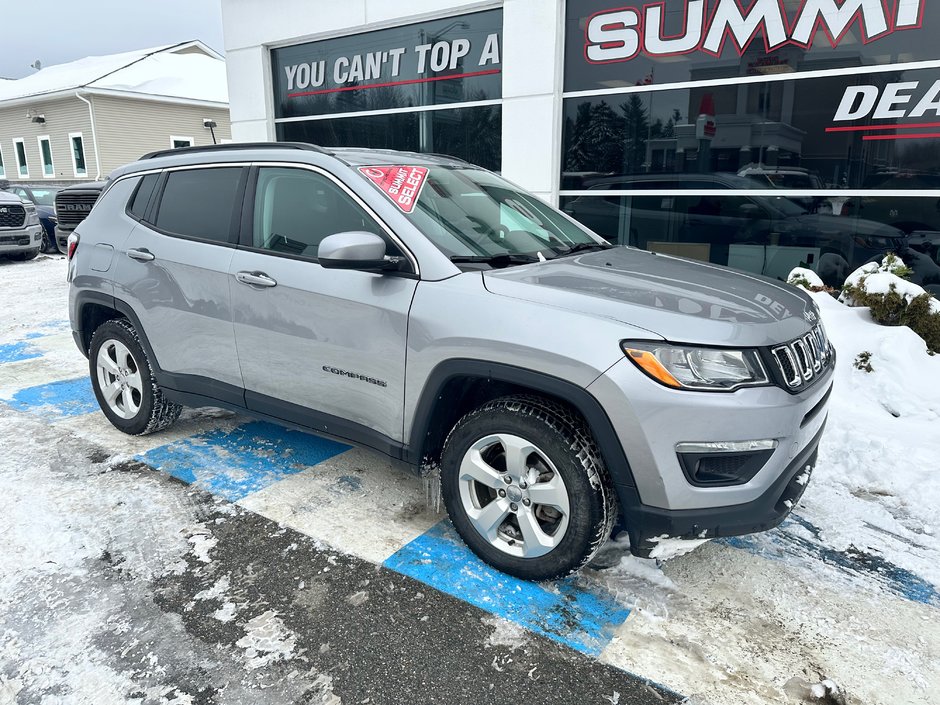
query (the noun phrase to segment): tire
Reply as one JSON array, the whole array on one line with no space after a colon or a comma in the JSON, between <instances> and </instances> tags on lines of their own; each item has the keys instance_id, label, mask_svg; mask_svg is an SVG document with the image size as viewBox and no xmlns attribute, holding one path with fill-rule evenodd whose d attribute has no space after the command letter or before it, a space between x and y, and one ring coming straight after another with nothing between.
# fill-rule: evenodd
<instances>
[{"instance_id":1,"label":"tire","mask_svg":"<svg viewBox=\"0 0 940 705\"><path fill-rule=\"evenodd\" d=\"M441 495L455 528L471 550L484 561L509 575L530 580L545 580L563 577L581 569L608 539L618 514L611 480L592 435L580 416L563 405L536 396L513 396L492 400L461 418L446 439L441 459Z\"/></svg>"},{"instance_id":2,"label":"tire","mask_svg":"<svg viewBox=\"0 0 940 705\"><path fill-rule=\"evenodd\" d=\"M28 261L37 257L40 251L39 249L33 249L29 250L23 251L8 254L7 256L11 259L17 261Z\"/></svg>"},{"instance_id":3,"label":"tire","mask_svg":"<svg viewBox=\"0 0 940 705\"><path fill-rule=\"evenodd\" d=\"M95 396L104 414L117 429L130 435L145 435L165 429L177 421L183 406L167 400L154 378L151 368L136 331L128 320L121 318L107 321L97 328L91 340L89 356L89 369Z\"/></svg>"},{"instance_id":4,"label":"tire","mask_svg":"<svg viewBox=\"0 0 940 705\"><path fill-rule=\"evenodd\" d=\"M54 243L54 235L50 236L50 235L44 226L41 241L40 252L44 254L48 254L52 252L57 252L57 248Z\"/></svg>"}]
</instances>

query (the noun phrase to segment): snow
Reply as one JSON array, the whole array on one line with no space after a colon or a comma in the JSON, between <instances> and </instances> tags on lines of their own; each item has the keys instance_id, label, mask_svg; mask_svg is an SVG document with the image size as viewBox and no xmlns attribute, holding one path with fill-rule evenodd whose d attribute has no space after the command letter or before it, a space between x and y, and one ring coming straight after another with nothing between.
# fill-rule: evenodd
<instances>
[{"instance_id":1,"label":"snow","mask_svg":"<svg viewBox=\"0 0 940 705\"><path fill-rule=\"evenodd\" d=\"M248 621L244 626L245 635L235 645L245 650L246 669L253 670L266 666L274 661L292 659L297 636L292 634L273 610L269 610Z\"/></svg>"},{"instance_id":2,"label":"snow","mask_svg":"<svg viewBox=\"0 0 940 705\"><path fill-rule=\"evenodd\" d=\"M0 83L0 101L19 99L84 88L137 93L146 95L224 103L228 102L225 62L213 56L197 53L173 53L180 45L170 45L104 56L92 56L64 64L49 66L25 78Z\"/></svg>"},{"instance_id":3,"label":"snow","mask_svg":"<svg viewBox=\"0 0 940 705\"><path fill-rule=\"evenodd\" d=\"M790 273L787 278L788 282L792 283L796 280L804 280L811 287L817 287L821 288L825 287L824 283L817 273L812 270L806 268L796 267Z\"/></svg>"},{"instance_id":4,"label":"snow","mask_svg":"<svg viewBox=\"0 0 940 705\"><path fill-rule=\"evenodd\" d=\"M886 257L881 264L875 263L868 263L854 271L846 280L846 286L861 287L867 292L873 294L887 294L893 289L903 296L908 302L917 297L928 293L924 288L892 273L891 268L903 263L890 257ZM932 297L930 301L932 312L940 314L940 301ZM846 303L852 303L848 294L843 294L840 300Z\"/></svg>"},{"instance_id":5,"label":"snow","mask_svg":"<svg viewBox=\"0 0 940 705\"><path fill-rule=\"evenodd\" d=\"M671 538L667 535L663 535L650 540L655 546L650 553L650 558L655 559L666 560L683 555L692 551L710 540L711 539L687 539Z\"/></svg>"}]
</instances>

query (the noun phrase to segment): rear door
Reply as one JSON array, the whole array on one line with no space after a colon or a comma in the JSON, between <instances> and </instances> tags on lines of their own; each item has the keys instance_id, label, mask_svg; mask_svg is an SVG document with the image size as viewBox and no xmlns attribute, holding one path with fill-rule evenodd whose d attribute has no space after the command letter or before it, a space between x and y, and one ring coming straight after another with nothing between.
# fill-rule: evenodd
<instances>
[{"instance_id":1,"label":"rear door","mask_svg":"<svg viewBox=\"0 0 940 705\"><path fill-rule=\"evenodd\" d=\"M317 262L318 245L328 235L348 231L368 231L386 238L388 255L401 255L389 234L362 202L334 177L317 168L257 166L248 195L240 245L229 268L238 359L244 378L248 408L381 448L401 440L408 314L417 283L415 276L326 269Z\"/></svg>"},{"instance_id":2,"label":"rear door","mask_svg":"<svg viewBox=\"0 0 940 705\"><path fill-rule=\"evenodd\" d=\"M229 282L229 265L235 251L242 201L249 171L243 164L178 169L145 177L127 209L140 219L124 246L116 276L116 296L132 305L155 355L159 368L167 374L170 387L242 404L243 385L235 349Z\"/></svg>"}]
</instances>

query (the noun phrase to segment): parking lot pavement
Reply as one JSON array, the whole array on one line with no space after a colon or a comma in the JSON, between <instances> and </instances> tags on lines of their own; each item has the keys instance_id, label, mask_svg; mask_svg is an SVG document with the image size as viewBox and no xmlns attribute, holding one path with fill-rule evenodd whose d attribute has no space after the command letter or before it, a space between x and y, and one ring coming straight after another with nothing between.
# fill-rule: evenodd
<instances>
[{"instance_id":1,"label":"parking lot pavement","mask_svg":"<svg viewBox=\"0 0 940 705\"><path fill-rule=\"evenodd\" d=\"M623 547L608 546L600 566L566 580L540 584L514 580L483 565L463 546L446 520L429 506L429 487L372 453L214 409L191 410L169 431L138 439L113 430L98 409L87 380L87 362L73 346L66 318L63 260L41 258L26 264L1 264L0 317L0 486L11 510L0 519L0 535L10 542L12 559L0 572L0 702L40 702L43 695L69 693L61 702L275 703L292 702L542 702L663 703L694 693L700 703L800 702L809 685L835 678L858 703L929 703L940 687L939 595L930 582L865 550L836 550L800 511L780 529L761 536L712 543L662 566L623 555ZM110 700L93 683L107 683Z\"/></svg>"}]
</instances>

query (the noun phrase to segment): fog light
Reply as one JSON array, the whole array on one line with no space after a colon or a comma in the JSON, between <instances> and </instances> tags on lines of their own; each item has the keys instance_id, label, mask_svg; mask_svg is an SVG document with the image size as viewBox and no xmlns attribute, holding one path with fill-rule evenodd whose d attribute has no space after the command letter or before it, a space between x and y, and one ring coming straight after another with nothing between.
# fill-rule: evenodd
<instances>
[{"instance_id":1,"label":"fog light","mask_svg":"<svg viewBox=\"0 0 940 705\"><path fill-rule=\"evenodd\" d=\"M766 450L772 450L776 448L779 443L775 440L769 439L767 440L759 440L735 442L722 441L718 442L685 442L677 444L676 449L678 453L707 453L730 452L742 452Z\"/></svg>"},{"instance_id":2,"label":"fog light","mask_svg":"<svg viewBox=\"0 0 940 705\"><path fill-rule=\"evenodd\" d=\"M736 442L686 442L677 444L676 449L678 458L688 481L693 485L707 487L738 485L747 483L761 470L772 455L778 444L776 440L757 440Z\"/></svg>"}]
</instances>

